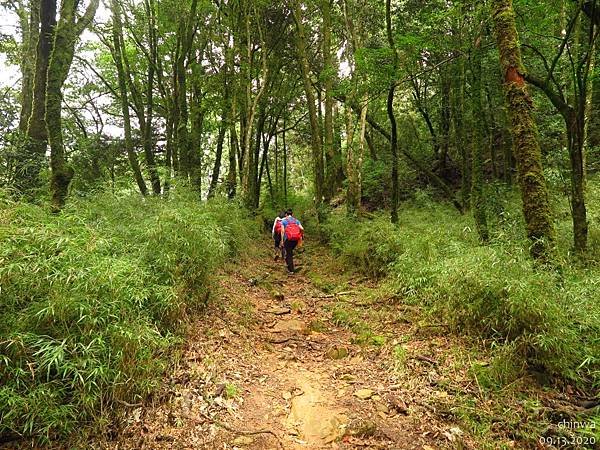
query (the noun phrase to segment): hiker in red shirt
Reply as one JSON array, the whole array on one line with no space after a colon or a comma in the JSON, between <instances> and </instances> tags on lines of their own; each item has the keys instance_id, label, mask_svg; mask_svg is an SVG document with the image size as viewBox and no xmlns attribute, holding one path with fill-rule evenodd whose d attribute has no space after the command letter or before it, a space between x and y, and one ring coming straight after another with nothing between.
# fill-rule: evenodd
<instances>
[{"instance_id":1,"label":"hiker in red shirt","mask_svg":"<svg viewBox=\"0 0 600 450\"><path fill-rule=\"evenodd\" d=\"M274 240L275 255L274 256L275 262L279 258L280 254L283 260L284 257L284 248L280 246L282 237L281 231L282 227L281 223L285 216L285 212L282 211L275 219L273 224L272 231L272 236Z\"/></svg>"},{"instance_id":2,"label":"hiker in red shirt","mask_svg":"<svg viewBox=\"0 0 600 450\"><path fill-rule=\"evenodd\" d=\"M293 260L293 250L297 246L299 241L303 238L304 230L300 222L294 217L291 209L286 210L286 217L281 222L282 227L281 234L281 240L280 247L285 248L285 258L289 276L295 272Z\"/></svg>"}]
</instances>

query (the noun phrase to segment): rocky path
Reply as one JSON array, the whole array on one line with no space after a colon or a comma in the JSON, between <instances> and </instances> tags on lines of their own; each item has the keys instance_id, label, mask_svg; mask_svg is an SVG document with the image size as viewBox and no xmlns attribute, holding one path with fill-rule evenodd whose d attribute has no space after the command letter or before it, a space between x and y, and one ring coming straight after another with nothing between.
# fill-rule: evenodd
<instances>
[{"instance_id":1,"label":"rocky path","mask_svg":"<svg viewBox=\"0 0 600 450\"><path fill-rule=\"evenodd\" d=\"M454 448L461 430L441 420L429 400L431 380L436 375L435 359L422 355L424 350L435 356L435 346L444 344L429 337L412 345L429 345L418 350L420 358L411 358L401 345L411 330L410 320L402 318L402 311L388 309L377 312L361 306L369 290L364 281L339 273L341 266L326 251L310 246L296 258L301 271L293 276L286 276L283 264L272 260L265 241L265 247L251 249L245 260L229 266L220 277L220 288L208 311L192 325L187 342L166 383L166 389L149 404L131 406L124 417L116 439L102 443L103 448L246 449L423 449ZM382 328L371 329L361 315L366 310Z\"/></svg>"}]
</instances>

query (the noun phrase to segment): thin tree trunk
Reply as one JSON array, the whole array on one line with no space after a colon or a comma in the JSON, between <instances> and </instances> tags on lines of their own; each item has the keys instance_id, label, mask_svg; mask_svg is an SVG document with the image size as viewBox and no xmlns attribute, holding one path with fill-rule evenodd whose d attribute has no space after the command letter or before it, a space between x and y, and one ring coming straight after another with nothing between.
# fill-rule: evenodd
<instances>
[{"instance_id":1,"label":"thin tree trunk","mask_svg":"<svg viewBox=\"0 0 600 450\"><path fill-rule=\"evenodd\" d=\"M488 228L483 189L484 178L483 177L483 166L484 142L482 128L483 126L480 119L483 116L482 97L482 73L481 36L477 38L473 51L472 74L473 74L472 91L474 130L472 157L471 184L471 204L473 211L473 215L480 240L485 243L489 241L489 232Z\"/></svg>"},{"instance_id":2,"label":"thin tree trunk","mask_svg":"<svg viewBox=\"0 0 600 450\"><path fill-rule=\"evenodd\" d=\"M306 36L299 2L295 2L293 14L296 25L296 46L304 87L308 105L311 131L311 144L314 175L313 182L315 207L316 207L319 221L322 221L321 212L321 207L323 200L324 168L323 159L323 153L321 143L321 135L315 102L315 96L310 78L310 69L306 49Z\"/></svg>"},{"instance_id":3,"label":"thin tree trunk","mask_svg":"<svg viewBox=\"0 0 600 450\"><path fill-rule=\"evenodd\" d=\"M439 163L440 173L443 177L446 170L449 148L451 117L451 108L449 99L451 98L451 80L447 74L447 70L443 69L441 72L441 79L440 81L442 90L441 101L440 131L439 142L440 151L438 159Z\"/></svg>"},{"instance_id":4,"label":"thin tree trunk","mask_svg":"<svg viewBox=\"0 0 600 450\"><path fill-rule=\"evenodd\" d=\"M387 103L387 113L390 123L391 134L390 139L390 146L392 157L392 175L391 222L395 224L398 222L398 205L399 197L398 174L398 154L397 131L397 127L393 103L396 84L396 80L392 79L388 90ZM398 63L398 57L392 32L391 11L391 0L386 0L386 26L388 43L393 53L393 70L395 75Z\"/></svg>"},{"instance_id":5,"label":"thin tree trunk","mask_svg":"<svg viewBox=\"0 0 600 450\"><path fill-rule=\"evenodd\" d=\"M219 134L218 132L215 160L212 171L211 180L208 191L207 198L212 198L215 194L219 176L225 135L228 127L226 116L227 112L223 110L223 114L219 128Z\"/></svg>"},{"instance_id":6,"label":"thin tree trunk","mask_svg":"<svg viewBox=\"0 0 600 450\"><path fill-rule=\"evenodd\" d=\"M40 0L30 0L29 5L29 12L25 7L20 13L20 19L21 23L23 44L21 66L21 88L20 101L21 107L19 123L19 130L24 136L27 132L28 121L31 115L33 100L36 54L36 48L40 35Z\"/></svg>"},{"instance_id":7,"label":"thin tree trunk","mask_svg":"<svg viewBox=\"0 0 600 450\"><path fill-rule=\"evenodd\" d=\"M133 145L129 107L129 96L127 86L126 75L123 60L123 53L124 49L120 6L117 0L111 0L111 6L113 18L113 55L117 71L119 91L123 118L125 146L131 168L133 172L135 181L142 195L148 195L148 190L142 174L137 155Z\"/></svg>"},{"instance_id":8,"label":"thin tree trunk","mask_svg":"<svg viewBox=\"0 0 600 450\"><path fill-rule=\"evenodd\" d=\"M571 201L574 247L576 252L581 254L585 252L587 248L588 227L586 206L585 199L585 177L584 154L584 132L583 113L578 117L577 113L574 109L568 118L568 127L567 134L569 155L571 164Z\"/></svg>"},{"instance_id":9,"label":"thin tree trunk","mask_svg":"<svg viewBox=\"0 0 600 450\"><path fill-rule=\"evenodd\" d=\"M148 21L148 33L150 45L150 56L151 60L148 65L147 85L146 94L146 109L145 126L143 130L143 143L145 158L154 195L160 195L161 189L160 177L157 170L154 152L154 141L152 129L153 111L153 97L155 74L155 68L158 57L158 41L156 33L155 9L153 0L147 0L144 2Z\"/></svg>"},{"instance_id":10,"label":"thin tree trunk","mask_svg":"<svg viewBox=\"0 0 600 450\"><path fill-rule=\"evenodd\" d=\"M169 114L166 119L166 125L165 130L166 134L165 165L166 171L164 185L164 193L166 194L170 189L171 180L173 175L173 144L174 140L173 135L173 120Z\"/></svg>"},{"instance_id":11,"label":"thin tree trunk","mask_svg":"<svg viewBox=\"0 0 600 450\"><path fill-rule=\"evenodd\" d=\"M336 71L334 67L333 56L331 50L331 0L322 0L321 7L323 18L322 28L323 40L323 84L325 99L324 110L324 135L323 139L326 162L325 179L324 195L327 202L333 197L339 186L340 181L337 176L339 172L337 165L341 162L335 155L334 143L333 112L334 101L332 93L333 91L333 83Z\"/></svg>"},{"instance_id":12,"label":"thin tree trunk","mask_svg":"<svg viewBox=\"0 0 600 450\"><path fill-rule=\"evenodd\" d=\"M348 177L347 202L348 212L351 216L357 214L360 209L362 194L362 165L364 152L365 136L365 129L367 109L366 104L360 106L359 125L359 141L357 150L354 140L354 126L353 115L351 107L347 105L347 155Z\"/></svg>"},{"instance_id":13,"label":"thin tree trunk","mask_svg":"<svg viewBox=\"0 0 600 450\"><path fill-rule=\"evenodd\" d=\"M461 185L462 209L467 210L470 204L471 184L471 157L465 131L464 118L464 97L465 75L464 62L459 59L456 64L456 73L454 77L454 84L452 100L452 120L454 128L454 139L455 147L460 150L461 162Z\"/></svg>"},{"instance_id":14,"label":"thin tree trunk","mask_svg":"<svg viewBox=\"0 0 600 450\"><path fill-rule=\"evenodd\" d=\"M286 122L284 118L283 127L282 139L283 151L283 182L284 200L284 204L286 208L288 205L288 154L286 142Z\"/></svg>"},{"instance_id":15,"label":"thin tree trunk","mask_svg":"<svg viewBox=\"0 0 600 450\"><path fill-rule=\"evenodd\" d=\"M237 180L237 142L235 130L235 123L231 123L229 130L229 162L228 166L227 187L227 196L230 200L234 198L236 194Z\"/></svg>"}]
</instances>

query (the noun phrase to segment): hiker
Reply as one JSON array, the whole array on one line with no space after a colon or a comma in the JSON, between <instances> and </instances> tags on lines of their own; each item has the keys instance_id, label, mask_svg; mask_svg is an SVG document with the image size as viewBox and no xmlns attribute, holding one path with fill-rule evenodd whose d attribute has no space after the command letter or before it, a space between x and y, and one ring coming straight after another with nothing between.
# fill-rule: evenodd
<instances>
[{"instance_id":1,"label":"hiker","mask_svg":"<svg viewBox=\"0 0 600 450\"><path fill-rule=\"evenodd\" d=\"M277 261L280 255L284 259L285 252L284 248L280 245L282 237L281 230L282 226L281 223L283 219L287 216L283 210L275 219L273 224L272 231L272 236L274 240L275 255L274 256L275 261Z\"/></svg>"},{"instance_id":2,"label":"hiker","mask_svg":"<svg viewBox=\"0 0 600 450\"><path fill-rule=\"evenodd\" d=\"M286 217L281 222L282 227L281 234L282 242L279 244L285 249L285 257L288 273L290 275L294 273L293 253L294 248L297 246L299 241L303 238L304 230L300 222L294 217L291 209L286 210Z\"/></svg>"}]
</instances>

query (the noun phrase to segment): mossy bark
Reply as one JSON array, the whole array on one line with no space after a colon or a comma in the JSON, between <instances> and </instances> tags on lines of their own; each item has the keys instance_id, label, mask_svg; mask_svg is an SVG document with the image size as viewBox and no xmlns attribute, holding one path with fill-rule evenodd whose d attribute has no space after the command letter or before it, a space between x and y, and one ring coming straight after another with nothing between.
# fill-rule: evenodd
<instances>
[{"instance_id":1,"label":"mossy bark","mask_svg":"<svg viewBox=\"0 0 600 450\"><path fill-rule=\"evenodd\" d=\"M527 228L527 234L532 243L531 248L532 257L544 260L550 256L554 238L554 230L546 183L543 173L541 151L538 138L537 128L532 116L533 105L525 83L517 30L515 23L515 16L512 5L512 0L494 0L492 3L495 34L500 56L500 63L504 76L504 89L511 122L511 129L513 136L513 149L517 163L518 179L521 191L523 211Z\"/></svg>"},{"instance_id":2,"label":"mossy bark","mask_svg":"<svg viewBox=\"0 0 600 450\"><path fill-rule=\"evenodd\" d=\"M80 35L92 20L99 4L99 0L92 0L81 18L77 19L77 9L79 2L75 0L62 0L60 11L60 19L55 29L54 44L48 67L46 98L46 123L50 148L50 159L51 175L50 186L53 210L57 212L64 206L69 186L74 174L73 169L67 164L62 132L62 89L69 72L75 50L75 46Z\"/></svg>"},{"instance_id":3,"label":"mossy bark","mask_svg":"<svg viewBox=\"0 0 600 450\"><path fill-rule=\"evenodd\" d=\"M48 67L52 50L54 32L56 24L57 0L42 0L33 3L31 7L39 7L38 17L39 23L34 26L39 28L35 50L35 70L33 76L33 91L30 112L21 111L28 116L22 118L26 131L27 140L22 152L16 164L16 189L21 194L27 194L40 185L39 174L45 165L48 136L45 118L47 77Z\"/></svg>"},{"instance_id":4,"label":"mossy bark","mask_svg":"<svg viewBox=\"0 0 600 450\"><path fill-rule=\"evenodd\" d=\"M28 121L32 111L35 69L36 55L36 47L40 34L40 0L31 0L29 3L29 11L23 6L19 11L19 16L21 24L22 36L21 84L20 103L21 108L19 122L19 130L24 135L26 134Z\"/></svg>"}]
</instances>

